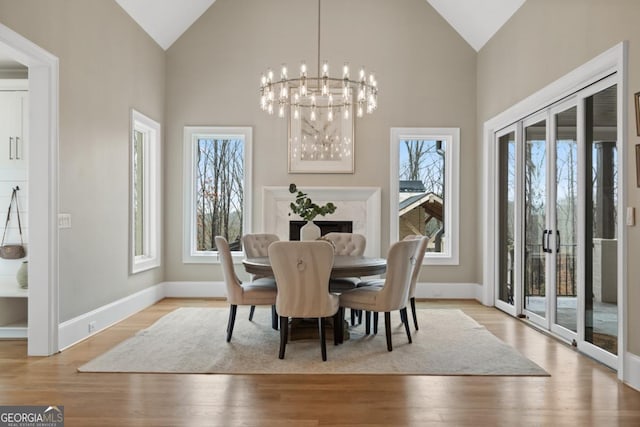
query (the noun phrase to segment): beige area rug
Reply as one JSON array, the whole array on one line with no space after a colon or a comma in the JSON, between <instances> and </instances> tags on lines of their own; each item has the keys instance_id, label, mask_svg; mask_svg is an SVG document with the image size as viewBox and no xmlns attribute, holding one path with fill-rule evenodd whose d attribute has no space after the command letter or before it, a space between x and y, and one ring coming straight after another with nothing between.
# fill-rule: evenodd
<instances>
[{"instance_id":1,"label":"beige area rug","mask_svg":"<svg viewBox=\"0 0 640 427\"><path fill-rule=\"evenodd\" d=\"M420 331L411 330L414 344L409 344L398 313L392 313L393 339L393 352L387 352L384 328L384 315L380 316L378 335L364 335L364 324L350 328L350 339L335 347L331 333L327 337L327 361L322 363L318 339L289 341L284 360L278 359L279 333L271 328L270 309L257 307L252 323L248 319L248 307L239 307L232 342L226 343L227 308L187 308L177 309L161 318L156 323L79 368L80 372L192 373L241 374L367 374L548 376L547 372L496 337L460 310L440 309L418 309Z\"/></svg>"}]
</instances>

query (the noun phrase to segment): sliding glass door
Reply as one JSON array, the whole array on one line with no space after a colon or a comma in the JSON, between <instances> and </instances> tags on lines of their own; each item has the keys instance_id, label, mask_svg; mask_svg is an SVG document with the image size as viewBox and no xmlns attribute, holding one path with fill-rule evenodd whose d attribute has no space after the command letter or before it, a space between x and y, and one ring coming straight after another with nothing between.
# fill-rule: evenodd
<instances>
[{"instance_id":1,"label":"sliding glass door","mask_svg":"<svg viewBox=\"0 0 640 427\"><path fill-rule=\"evenodd\" d=\"M585 174L586 178L585 193L585 222L584 227L585 247L583 248L585 261L584 332L584 342L594 345L595 349L588 346L591 355L601 360L612 355L617 355L618 325L617 289L618 237L617 218L619 214L617 180L618 169L617 146L617 86L603 88L597 87L594 93L585 98Z\"/></svg>"},{"instance_id":2,"label":"sliding glass door","mask_svg":"<svg viewBox=\"0 0 640 427\"><path fill-rule=\"evenodd\" d=\"M523 308L536 323L546 325L547 311L547 288L553 278L547 270L547 252L550 240L548 221L550 206L549 202L548 171L549 165L548 128L545 114L540 114L524 121L524 162L523 166L524 220L523 224L524 240L524 270L523 285L524 295Z\"/></svg>"},{"instance_id":3,"label":"sliding glass door","mask_svg":"<svg viewBox=\"0 0 640 427\"><path fill-rule=\"evenodd\" d=\"M497 273L495 306L513 315L523 317L610 366L616 364L618 323L617 306L618 191L617 184L617 86L605 79L579 92L495 133L497 176Z\"/></svg>"},{"instance_id":4,"label":"sliding glass door","mask_svg":"<svg viewBox=\"0 0 640 427\"><path fill-rule=\"evenodd\" d=\"M577 106L574 100L567 105L560 105L552 110L552 130L554 145L554 181L553 192L554 218L552 222L555 233L555 247L551 248L555 270L555 291L552 318L555 332L568 339L574 340L577 329L577 234L578 212L578 152L577 129Z\"/></svg>"},{"instance_id":5,"label":"sliding glass door","mask_svg":"<svg viewBox=\"0 0 640 427\"><path fill-rule=\"evenodd\" d=\"M519 261L519 253L515 251L519 238L516 232L518 225L518 217L516 213L519 194L516 181L517 155L516 137L517 127L512 126L497 135L499 163L499 188L498 192L499 214L499 273L498 300L505 310L515 316L515 302L518 298L515 293L520 290L516 288L516 256Z\"/></svg>"}]
</instances>

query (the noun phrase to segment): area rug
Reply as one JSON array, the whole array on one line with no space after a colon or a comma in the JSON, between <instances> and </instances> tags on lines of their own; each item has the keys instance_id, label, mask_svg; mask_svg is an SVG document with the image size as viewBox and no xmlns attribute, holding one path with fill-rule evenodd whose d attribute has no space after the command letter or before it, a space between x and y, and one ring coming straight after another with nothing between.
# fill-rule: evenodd
<instances>
[{"instance_id":1,"label":"area rug","mask_svg":"<svg viewBox=\"0 0 640 427\"><path fill-rule=\"evenodd\" d=\"M334 347L332 335L327 337L327 361L322 363L318 339L289 341L284 360L278 359L279 333L271 328L270 308L257 308L252 322L248 320L248 307L239 307L231 343L226 343L227 308L178 308L161 318L156 323L79 368L79 372L192 373L229 374L358 374L548 376L547 372L506 344L460 310L444 309L418 309L419 332L412 329L413 344L409 344L398 313L392 313L393 351L387 352L383 315L377 335L364 335L364 324L349 329L350 339Z\"/></svg>"}]
</instances>

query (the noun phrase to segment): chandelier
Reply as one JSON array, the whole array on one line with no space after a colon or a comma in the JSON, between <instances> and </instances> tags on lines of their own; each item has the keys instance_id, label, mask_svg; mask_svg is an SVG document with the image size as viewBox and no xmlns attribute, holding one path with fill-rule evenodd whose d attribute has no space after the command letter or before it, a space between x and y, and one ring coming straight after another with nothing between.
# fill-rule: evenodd
<instances>
[{"instance_id":1,"label":"chandelier","mask_svg":"<svg viewBox=\"0 0 640 427\"><path fill-rule=\"evenodd\" d=\"M327 121L333 121L335 113L342 115L345 120L349 118L350 110L355 107L357 117L362 117L364 112L371 113L377 108L377 82L373 73L366 74L364 67L360 69L357 79L352 79L350 73L349 66L346 62L342 69L342 77L330 77L329 72L329 63L325 61L320 65L320 0L318 0L318 37L317 60L318 68L316 76L309 76L306 62L301 63L299 77L289 77L286 64L282 64L279 80L275 79L273 71L269 69L261 75L260 94L260 103L261 109L271 115L277 107L279 117L285 117L286 110L290 109L292 118L298 120L301 115L301 109L308 109L308 119L315 122L319 109L326 109L326 117Z\"/></svg>"}]
</instances>

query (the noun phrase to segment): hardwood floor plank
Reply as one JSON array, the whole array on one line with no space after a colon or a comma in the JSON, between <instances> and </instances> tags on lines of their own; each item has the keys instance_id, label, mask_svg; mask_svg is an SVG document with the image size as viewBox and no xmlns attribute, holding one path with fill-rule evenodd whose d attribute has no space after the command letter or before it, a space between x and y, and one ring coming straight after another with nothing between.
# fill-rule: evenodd
<instances>
[{"instance_id":1,"label":"hardwood floor plank","mask_svg":"<svg viewBox=\"0 0 640 427\"><path fill-rule=\"evenodd\" d=\"M525 425L640 426L640 393L618 381L614 371L578 353L571 347L539 332L517 319L473 301L418 301L417 308L459 308L485 326L488 330L549 372L551 377L412 376L358 375L247 375L113 374L77 373L77 367L99 355L176 308L184 306L227 307L225 301L201 299L165 299L157 304L94 336L52 357L26 357L26 341L0 341L0 405L65 405L65 426L243 426L305 426L496 425Z\"/></svg>"}]
</instances>

